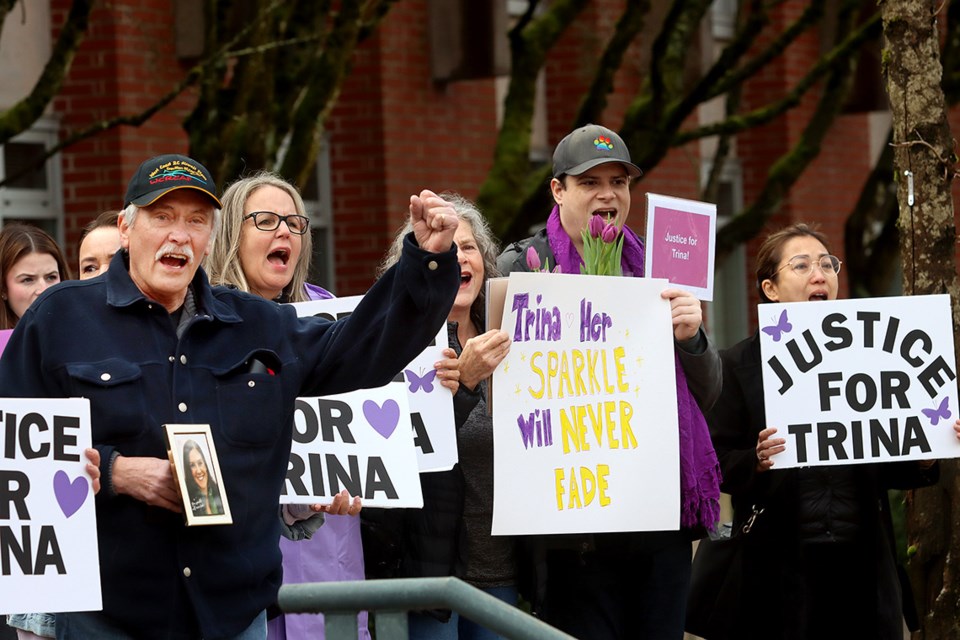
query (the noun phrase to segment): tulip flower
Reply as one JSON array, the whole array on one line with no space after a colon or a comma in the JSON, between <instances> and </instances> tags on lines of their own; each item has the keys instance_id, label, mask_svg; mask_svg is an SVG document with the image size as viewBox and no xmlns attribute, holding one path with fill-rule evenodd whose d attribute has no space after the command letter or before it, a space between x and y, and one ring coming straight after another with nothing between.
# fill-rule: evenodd
<instances>
[{"instance_id":1,"label":"tulip flower","mask_svg":"<svg viewBox=\"0 0 960 640\"><path fill-rule=\"evenodd\" d=\"M584 263L581 267L581 273L591 275L618 276L622 275L621 261L623 241L624 236L610 218L604 221L600 216L592 216L587 229L582 232L583 248L583 259Z\"/></svg>"},{"instance_id":2,"label":"tulip flower","mask_svg":"<svg viewBox=\"0 0 960 640\"><path fill-rule=\"evenodd\" d=\"M591 237L596 238L600 237L603 231L604 227L604 222L602 218L598 215L592 215L589 224L589 232Z\"/></svg>"},{"instance_id":3,"label":"tulip flower","mask_svg":"<svg viewBox=\"0 0 960 640\"><path fill-rule=\"evenodd\" d=\"M526 255L526 263L529 270L533 272L539 271L541 267L541 261L539 255L534 247L530 246L527 250Z\"/></svg>"},{"instance_id":4,"label":"tulip flower","mask_svg":"<svg viewBox=\"0 0 960 640\"><path fill-rule=\"evenodd\" d=\"M616 239L619 233L619 231L615 225L609 222L603 229L601 234L601 238L604 242L608 244L613 243Z\"/></svg>"}]
</instances>

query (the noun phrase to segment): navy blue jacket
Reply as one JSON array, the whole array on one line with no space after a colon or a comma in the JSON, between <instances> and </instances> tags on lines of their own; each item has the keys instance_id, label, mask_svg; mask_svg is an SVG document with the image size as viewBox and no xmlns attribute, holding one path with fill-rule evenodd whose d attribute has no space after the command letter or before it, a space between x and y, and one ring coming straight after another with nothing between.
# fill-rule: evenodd
<instances>
[{"instance_id":1,"label":"navy blue jacket","mask_svg":"<svg viewBox=\"0 0 960 640\"><path fill-rule=\"evenodd\" d=\"M278 499L289 461L295 397L338 393L385 384L430 342L444 323L460 282L455 250L433 255L417 247L410 234L399 263L375 284L352 315L335 323L318 318L297 318L294 308L223 287L211 288L201 268L192 282L197 311L179 340L167 309L145 297L130 279L125 251L118 253L104 277L61 284L38 298L21 319L0 361L0 395L14 397L84 397L90 399L93 442L101 452L104 481L108 486L111 454L167 458L162 427L166 423L210 423L234 524L185 528L182 515L104 489L96 499L104 613L137 637L220 637L238 634L275 599L281 580ZM275 374L250 372L252 357L263 361Z\"/></svg>"}]
</instances>

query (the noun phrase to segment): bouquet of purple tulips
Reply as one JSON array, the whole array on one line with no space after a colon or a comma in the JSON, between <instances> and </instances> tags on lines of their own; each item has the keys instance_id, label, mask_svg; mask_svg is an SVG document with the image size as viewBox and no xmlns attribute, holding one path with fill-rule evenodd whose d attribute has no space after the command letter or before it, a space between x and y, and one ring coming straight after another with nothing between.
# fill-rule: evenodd
<instances>
[{"instance_id":1,"label":"bouquet of purple tulips","mask_svg":"<svg viewBox=\"0 0 960 640\"><path fill-rule=\"evenodd\" d=\"M623 235L618 227L609 219L605 221L598 215L593 215L587 228L582 231L584 263L581 267L581 273L588 275L622 276L621 260L623 243Z\"/></svg>"}]
</instances>

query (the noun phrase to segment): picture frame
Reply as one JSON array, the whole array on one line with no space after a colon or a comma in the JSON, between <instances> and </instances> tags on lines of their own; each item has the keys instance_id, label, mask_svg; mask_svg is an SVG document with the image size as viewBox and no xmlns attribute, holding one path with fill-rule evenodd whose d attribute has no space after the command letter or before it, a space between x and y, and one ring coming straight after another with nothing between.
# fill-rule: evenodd
<instances>
[{"instance_id":1,"label":"picture frame","mask_svg":"<svg viewBox=\"0 0 960 640\"><path fill-rule=\"evenodd\" d=\"M168 455L181 498L186 526L196 526L232 524L232 517L214 442L209 424L164 424Z\"/></svg>"}]
</instances>

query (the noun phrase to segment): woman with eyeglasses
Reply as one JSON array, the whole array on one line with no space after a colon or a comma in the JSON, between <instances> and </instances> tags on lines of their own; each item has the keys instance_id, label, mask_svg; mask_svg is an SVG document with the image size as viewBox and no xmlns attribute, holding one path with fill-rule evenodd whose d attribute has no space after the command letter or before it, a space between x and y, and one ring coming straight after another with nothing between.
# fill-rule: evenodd
<instances>
[{"instance_id":1,"label":"woman with eyeglasses","mask_svg":"<svg viewBox=\"0 0 960 640\"><path fill-rule=\"evenodd\" d=\"M759 333L720 353L723 364L723 390L707 419L723 474L722 490L732 496L734 511L733 531L739 531L756 509L761 509L745 543L742 591L733 599L729 634L709 638L817 639L846 638L903 639L904 613L913 609L909 586L897 564L887 489L925 486L937 481L938 467L933 461L817 467L776 471L774 455L785 450L785 439L778 434L778 425L765 423ZM793 224L769 236L758 250L756 273L761 302L815 302L837 299L841 261L830 253L827 236L804 224Z\"/></svg>"},{"instance_id":2,"label":"woman with eyeglasses","mask_svg":"<svg viewBox=\"0 0 960 640\"><path fill-rule=\"evenodd\" d=\"M309 222L301 196L296 188L275 174L262 172L232 183L223 194L221 224L212 252L203 265L212 284L229 286L279 302L299 302L333 297L331 293L306 281L312 250ZM281 512L285 528L280 543L283 560L284 584L365 579L359 520L354 517L360 510L359 497L351 501L344 491L323 519L314 516L315 508L305 505L285 505ZM324 638L324 620L322 615L282 615L269 620L268 637L272 640L291 638ZM359 640L370 640L365 611L359 618Z\"/></svg>"}]
</instances>

